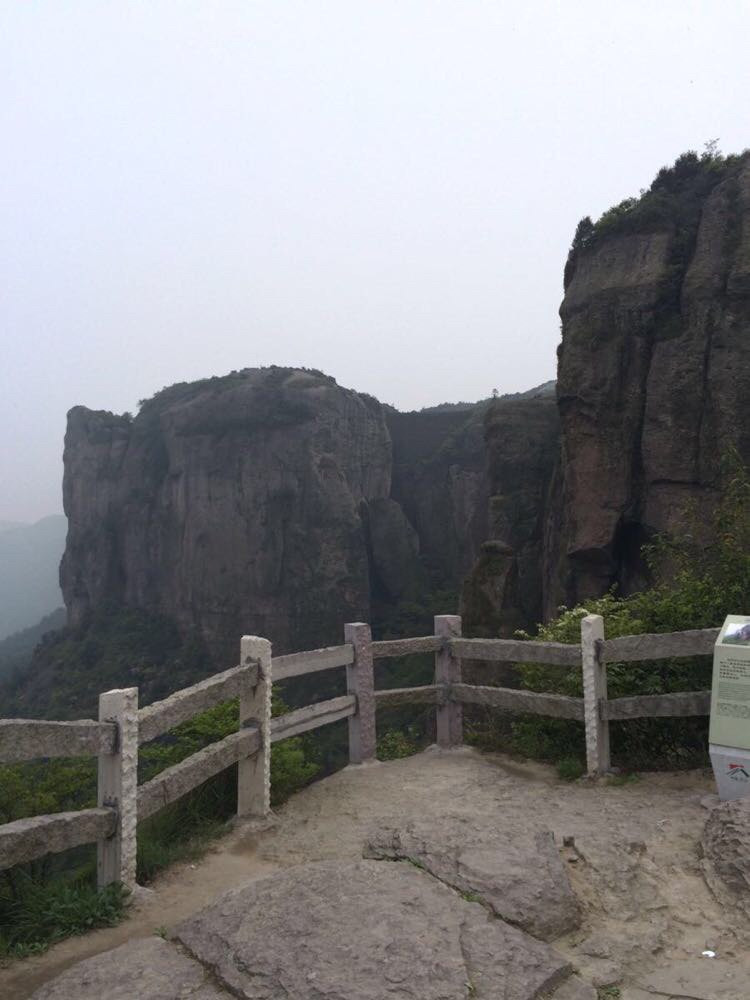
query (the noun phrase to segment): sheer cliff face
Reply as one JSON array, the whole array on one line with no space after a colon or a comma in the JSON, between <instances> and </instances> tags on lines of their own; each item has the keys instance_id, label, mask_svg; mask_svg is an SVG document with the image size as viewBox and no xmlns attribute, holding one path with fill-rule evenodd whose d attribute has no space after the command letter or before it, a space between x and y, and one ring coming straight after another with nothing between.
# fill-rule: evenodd
<instances>
[{"instance_id":1,"label":"sheer cliff face","mask_svg":"<svg viewBox=\"0 0 750 1000\"><path fill-rule=\"evenodd\" d=\"M525 396L495 400L486 411L484 422L486 457L485 478L489 494L486 532L475 563L463 586L462 609L466 634L474 635L512 635L516 629L534 624L541 619L544 581L542 551L550 485L559 451L559 424L553 383Z\"/></svg>"},{"instance_id":2,"label":"sheer cliff face","mask_svg":"<svg viewBox=\"0 0 750 1000\"><path fill-rule=\"evenodd\" d=\"M340 388L331 378L303 371L269 368L167 389L145 404L135 420L77 407L70 412L65 442L64 504L69 523L67 546L61 569L61 582L71 622L80 621L88 609L107 602L145 607L171 615L183 629L198 628L217 657L233 662L242 633L270 636L278 653L340 640L344 622L368 618L370 574L363 514L372 502L376 520L390 491L391 446L380 405L371 398Z\"/></svg>"},{"instance_id":3,"label":"sheer cliff face","mask_svg":"<svg viewBox=\"0 0 750 1000\"><path fill-rule=\"evenodd\" d=\"M607 236L579 252L570 270L561 312L563 332L558 371L558 403L563 437L556 512L548 518L545 552L545 611L549 616L561 604L600 594L615 581L628 593L644 581L637 549L655 533L679 529L689 502L703 510L715 502L722 454L733 445L750 462L750 162L712 188L700 204L694 231L671 226Z\"/></svg>"},{"instance_id":4,"label":"sheer cliff face","mask_svg":"<svg viewBox=\"0 0 750 1000\"><path fill-rule=\"evenodd\" d=\"M456 591L471 567L480 545L487 537L487 515L488 489L483 423L485 403L467 407L450 407L403 413L388 409L386 417L393 444L393 475L392 494L419 535L423 559L433 586Z\"/></svg>"},{"instance_id":5,"label":"sheer cliff face","mask_svg":"<svg viewBox=\"0 0 750 1000\"><path fill-rule=\"evenodd\" d=\"M400 414L317 373L284 369L251 370L163 390L143 405L136 419L75 407L69 414L64 457L64 503L70 526L60 576L70 622L77 625L92 610L106 605L144 608L173 618L183 634L196 628L219 663L233 661L241 634L268 635L278 653L341 641L343 623L354 620L390 619L404 601L432 613L452 609L431 607L435 590L458 591L488 533L489 479L483 428L487 404ZM542 408L525 400L497 400L489 433L498 446L492 457L493 482L504 495L494 498L492 521L518 552L518 573L524 611L540 604L539 539L541 501L557 442L553 399L548 396Z\"/></svg>"}]
</instances>

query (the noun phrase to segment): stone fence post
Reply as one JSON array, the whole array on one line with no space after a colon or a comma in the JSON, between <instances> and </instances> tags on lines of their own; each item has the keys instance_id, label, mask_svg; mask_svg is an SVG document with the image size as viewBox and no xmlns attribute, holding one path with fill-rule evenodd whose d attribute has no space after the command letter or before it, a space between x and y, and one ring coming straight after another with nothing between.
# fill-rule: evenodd
<instances>
[{"instance_id":1,"label":"stone fence post","mask_svg":"<svg viewBox=\"0 0 750 1000\"><path fill-rule=\"evenodd\" d=\"M589 775L605 774L611 769L610 754L609 721L602 717L601 704L607 700L607 681L606 666L602 659L601 649L604 638L604 627L603 618L598 615L588 615L581 620L581 640L584 711L587 769Z\"/></svg>"},{"instance_id":2,"label":"stone fence post","mask_svg":"<svg viewBox=\"0 0 750 1000\"><path fill-rule=\"evenodd\" d=\"M243 636L241 640L240 665L258 664L257 675L249 671L240 682L239 713L239 729L252 725L258 727L261 741L258 751L249 757L241 758L238 763L237 816L244 818L265 818L270 812L271 705L272 680L271 645L269 640L253 636Z\"/></svg>"},{"instance_id":3,"label":"stone fence post","mask_svg":"<svg viewBox=\"0 0 750 1000\"><path fill-rule=\"evenodd\" d=\"M447 639L460 637L462 629L461 617L454 615L442 615L434 617L434 634L443 639L443 647L435 653L435 685L449 685L461 682L461 661L453 655ZM438 703L436 714L437 745L442 748L449 748L462 745L463 739L462 705L449 700L444 704Z\"/></svg>"},{"instance_id":4,"label":"stone fence post","mask_svg":"<svg viewBox=\"0 0 750 1000\"><path fill-rule=\"evenodd\" d=\"M361 623L346 623L345 628L345 643L352 644L354 651L354 662L346 668L347 692L357 698L356 714L348 718L349 740L349 759L351 764L359 764L374 760L376 756L376 710L374 692L374 673L371 630L369 624Z\"/></svg>"},{"instance_id":5,"label":"stone fence post","mask_svg":"<svg viewBox=\"0 0 750 1000\"><path fill-rule=\"evenodd\" d=\"M99 888L119 881L131 891L136 883L137 785L138 775L138 688L111 690L99 695L99 722L113 722L117 728L113 753L101 753L98 758L98 806L117 809L117 823L113 836L97 842L97 881Z\"/></svg>"}]
</instances>

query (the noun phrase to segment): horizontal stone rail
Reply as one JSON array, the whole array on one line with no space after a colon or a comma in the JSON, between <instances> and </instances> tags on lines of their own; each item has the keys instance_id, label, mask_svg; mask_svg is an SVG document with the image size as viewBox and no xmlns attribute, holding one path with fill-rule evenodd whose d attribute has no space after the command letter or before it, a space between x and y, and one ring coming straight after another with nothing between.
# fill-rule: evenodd
<instances>
[{"instance_id":1,"label":"horizontal stone rail","mask_svg":"<svg viewBox=\"0 0 750 1000\"><path fill-rule=\"evenodd\" d=\"M649 717L681 717L710 715L711 691L701 691L699 692L684 692L626 697L601 702L601 713L605 720L624 720Z\"/></svg>"},{"instance_id":2,"label":"horizontal stone rail","mask_svg":"<svg viewBox=\"0 0 750 1000\"><path fill-rule=\"evenodd\" d=\"M86 720L69 722L17 719L0 719L0 763L12 763L41 758L52 758L96 755L113 752L117 732L115 724Z\"/></svg>"},{"instance_id":3,"label":"horizontal stone rail","mask_svg":"<svg viewBox=\"0 0 750 1000\"><path fill-rule=\"evenodd\" d=\"M289 654L272 658L273 681L279 681L292 677L350 665L354 663L354 652L353 647L349 642L340 646L328 647L310 651Z\"/></svg>"},{"instance_id":4,"label":"horizontal stone rail","mask_svg":"<svg viewBox=\"0 0 750 1000\"><path fill-rule=\"evenodd\" d=\"M177 764L162 771L155 777L138 788L137 797L138 821L143 820L180 798L201 784L243 758L252 756L260 749L261 741L257 726L234 733L194 754Z\"/></svg>"},{"instance_id":5,"label":"horizontal stone rail","mask_svg":"<svg viewBox=\"0 0 750 1000\"><path fill-rule=\"evenodd\" d=\"M576 645L552 642L541 642L505 639L475 639L455 638L447 641L454 656L463 659L510 662L537 663L560 666L581 666L582 660L581 647Z\"/></svg>"},{"instance_id":6,"label":"horizontal stone rail","mask_svg":"<svg viewBox=\"0 0 750 1000\"><path fill-rule=\"evenodd\" d=\"M77 811L30 817L14 821L0 826L0 870L37 859L49 853L56 853L111 837L115 832L117 825L117 811L111 808L91 808Z\"/></svg>"},{"instance_id":7,"label":"horizontal stone rail","mask_svg":"<svg viewBox=\"0 0 750 1000\"><path fill-rule=\"evenodd\" d=\"M430 636L376 641L372 643L372 653L374 660L388 657L399 657L419 653L436 653L442 648L443 641L441 636Z\"/></svg>"},{"instance_id":8,"label":"horizontal stone rail","mask_svg":"<svg viewBox=\"0 0 750 1000\"><path fill-rule=\"evenodd\" d=\"M625 662L655 660L676 657L687 657L699 655L711 655L720 629L714 628L670 633L648 634L626 636L602 641L602 661L607 662Z\"/></svg>"},{"instance_id":9,"label":"horizontal stone rail","mask_svg":"<svg viewBox=\"0 0 750 1000\"><path fill-rule=\"evenodd\" d=\"M451 684L449 691L449 699L464 704L474 704L492 706L514 714L533 714L584 721L584 708L583 699L561 695L539 693L530 691L487 686L461 684Z\"/></svg>"},{"instance_id":10,"label":"horizontal stone rail","mask_svg":"<svg viewBox=\"0 0 750 1000\"><path fill-rule=\"evenodd\" d=\"M445 700L446 686L430 685L423 686L380 690L375 692L376 707L394 707L406 704L419 704L436 705Z\"/></svg>"},{"instance_id":11,"label":"horizontal stone rail","mask_svg":"<svg viewBox=\"0 0 750 1000\"><path fill-rule=\"evenodd\" d=\"M354 716L357 710L357 698L353 695L345 695L295 710L271 720L271 743L276 742Z\"/></svg>"},{"instance_id":12,"label":"horizontal stone rail","mask_svg":"<svg viewBox=\"0 0 750 1000\"><path fill-rule=\"evenodd\" d=\"M435 706L437 745L446 749L463 743L463 705L486 705L512 714L533 714L584 722L588 773L605 773L610 769L609 722L641 718L697 716L709 714L711 695L707 690L607 699L607 663L711 655L719 629L706 629L605 639L602 617L590 614L582 619L580 645L503 639L463 639L459 616L436 616L433 635L373 642L367 623L346 624L343 645L272 657L270 641L248 635L241 640L241 663L138 711L138 689L115 690L99 695L99 721L0 720L0 764L53 757L98 755L98 808L27 818L0 826L0 869L96 841L99 886L119 881L131 887L135 880L136 820L146 819L233 764L238 763L238 816L263 817L270 809L270 744L343 720L348 720L350 764L362 763L376 757L376 709L412 704ZM203 749L137 787L138 748L211 707L236 697L239 731ZM581 671L583 698L498 687L464 684L461 677L461 660L547 664ZM271 682L336 668L346 668L347 694L271 718ZM418 653L435 654L434 682L427 685L374 691L374 660Z\"/></svg>"},{"instance_id":13,"label":"horizontal stone rail","mask_svg":"<svg viewBox=\"0 0 750 1000\"><path fill-rule=\"evenodd\" d=\"M257 682L258 664L249 664L234 667L206 679L173 694L165 699L140 709L138 715L138 736L139 744L149 742L167 731L222 702L238 696L243 684L253 685Z\"/></svg>"},{"instance_id":14,"label":"horizontal stone rail","mask_svg":"<svg viewBox=\"0 0 750 1000\"><path fill-rule=\"evenodd\" d=\"M385 688L384 690L375 692L375 703L378 708L394 708L399 705L439 705L445 703L448 688L443 684L425 684L420 687L406 688Z\"/></svg>"}]
</instances>

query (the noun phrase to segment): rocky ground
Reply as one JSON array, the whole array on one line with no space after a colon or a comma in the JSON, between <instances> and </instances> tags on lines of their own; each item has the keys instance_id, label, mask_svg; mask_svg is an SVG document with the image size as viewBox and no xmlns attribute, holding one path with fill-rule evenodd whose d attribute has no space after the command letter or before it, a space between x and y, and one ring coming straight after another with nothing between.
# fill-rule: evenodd
<instances>
[{"instance_id":1,"label":"rocky ground","mask_svg":"<svg viewBox=\"0 0 750 1000\"><path fill-rule=\"evenodd\" d=\"M375 1000L379 998L544 1000L746 1000L750 995L750 922L745 854L750 808L727 817L717 803L708 774L650 775L629 784L560 783L549 769L463 749L447 753L434 750L405 760L347 769L294 796L264 833L237 828L197 867L185 865L167 874L121 926L59 945L48 953L0 971L0 994L10 999L34 996L37 1000L189 997L204 1000L234 996L292 1000Z\"/></svg>"}]
</instances>

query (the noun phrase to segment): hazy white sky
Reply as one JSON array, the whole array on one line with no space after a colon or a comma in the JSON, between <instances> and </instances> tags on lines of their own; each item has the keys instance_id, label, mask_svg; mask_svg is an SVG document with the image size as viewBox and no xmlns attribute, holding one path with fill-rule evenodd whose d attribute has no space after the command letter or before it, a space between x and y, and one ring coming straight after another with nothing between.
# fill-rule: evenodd
<instances>
[{"instance_id":1,"label":"hazy white sky","mask_svg":"<svg viewBox=\"0 0 750 1000\"><path fill-rule=\"evenodd\" d=\"M61 453L66 409L77 404L123 412L164 385L264 363L297 364L323 369L343 384L404 408L521 390L554 376L564 258L577 222L646 187L661 165L717 136L725 153L750 145L750 4L745 0L575 0L519 3L425 0L86 2L0 0L0 478L0 518L30 520L60 510Z\"/></svg>"}]
</instances>

